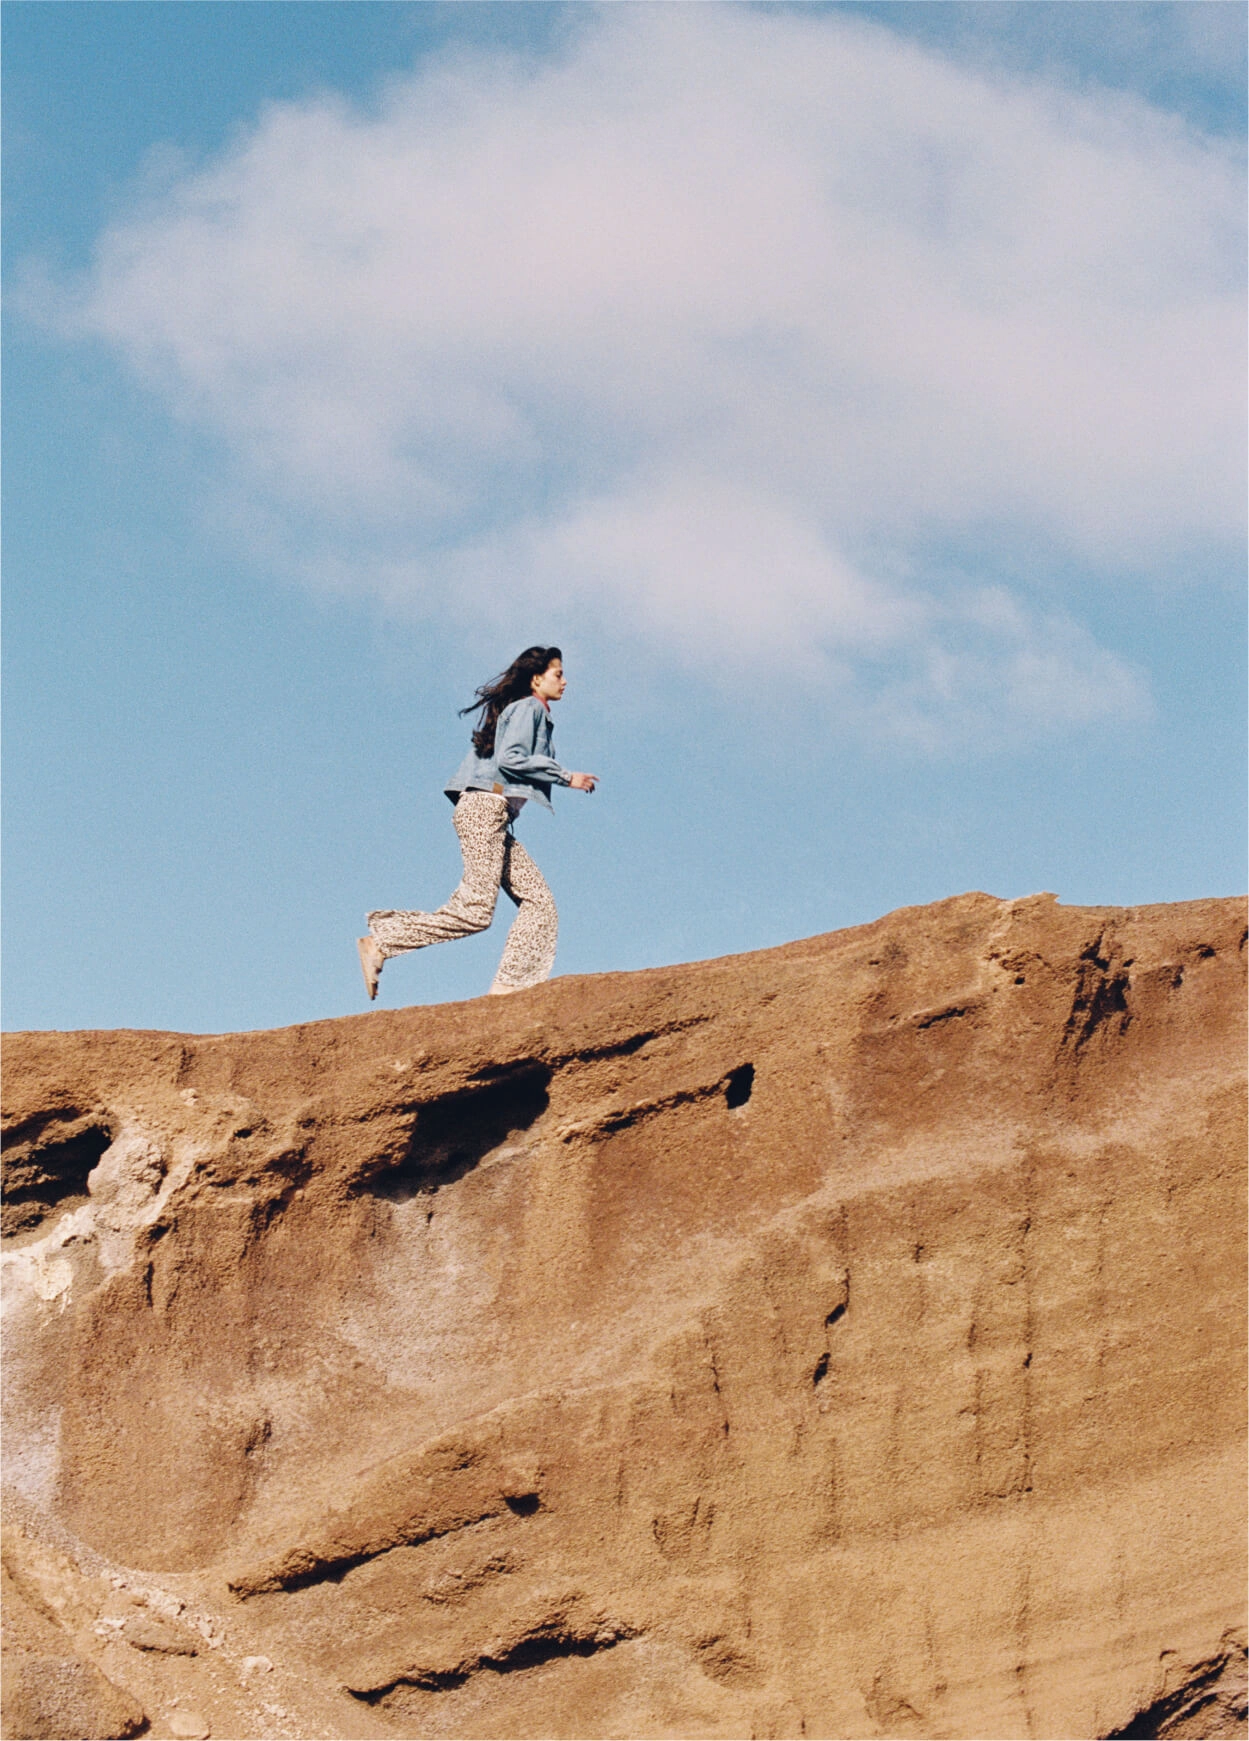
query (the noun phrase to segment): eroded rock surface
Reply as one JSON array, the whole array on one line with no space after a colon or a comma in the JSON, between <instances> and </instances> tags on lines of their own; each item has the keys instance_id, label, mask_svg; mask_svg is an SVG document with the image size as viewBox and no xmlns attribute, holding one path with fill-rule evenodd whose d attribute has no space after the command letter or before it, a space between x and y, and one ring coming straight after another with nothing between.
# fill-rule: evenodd
<instances>
[{"instance_id":1,"label":"eroded rock surface","mask_svg":"<svg viewBox=\"0 0 1249 1741\"><path fill-rule=\"evenodd\" d=\"M113 1704L109 1732L235 1736L1089 1737L1244 1733L1244 903L1218 901L1117 911L970 895L773 951L660 971L566 979L518 996L221 1037L124 1032L11 1036L6 1051L7 1571L20 1595L15 1653L71 1663L64 1686Z\"/></svg>"}]
</instances>

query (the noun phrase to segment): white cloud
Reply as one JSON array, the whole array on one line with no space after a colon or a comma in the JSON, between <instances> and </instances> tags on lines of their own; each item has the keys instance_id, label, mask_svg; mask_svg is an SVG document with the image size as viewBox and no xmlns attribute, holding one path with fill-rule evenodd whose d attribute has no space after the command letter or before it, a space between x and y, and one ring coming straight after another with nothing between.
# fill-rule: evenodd
<instances>
[{"instance_id":1,"label":"white cloud","mask_svg":"<svg viewBox=\"0 0 1249 1741\"><path fill-rule=\"evenodd\" d=\"M947 0L939 7L913 0L885 5L876 15L891 28L918 35L939 49L1061 79L1132 90L1229 135L1244 137L1246 22L1245 9L1231 0L1050 0Z\"/></svg>"},{"instance_id":2,"label":"white cloud","mask_svg":"<svg viewBox=\"0 0 1249 1741\"><path fill-rule=\"evenodd\" d=\"M1010 75L972 71L844 16L693 6L610 7L591 14L556 61L460 51L394 83L371 115L327 101L271 107L246 138L103 235L93 271L72 297L74 328L114 343L180 413L220 438L240 500L286 564L422 612L483 613L510 625L518 594L603 618L718 666L761 657L835 674L848 696L879 670L893 720L935 722L1005 705L1020 722L1066 724L1140 708L1141 682L1050 601L949 587L924 556L984 533L1015 552L1041 545L1106 585L1163 568L1190 544L1236 540L1242 523L1242 175L1230 152L1131 98L1084 98Z\"/></svg>"}]
</instances>

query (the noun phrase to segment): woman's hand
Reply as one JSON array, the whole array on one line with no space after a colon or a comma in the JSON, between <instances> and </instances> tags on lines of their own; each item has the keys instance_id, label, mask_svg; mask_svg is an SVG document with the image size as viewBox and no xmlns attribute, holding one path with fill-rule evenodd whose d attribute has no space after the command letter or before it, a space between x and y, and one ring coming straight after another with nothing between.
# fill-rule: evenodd
<instances>
[{"instance_id":1,"label":"woman's hand","mask_svg":"<svg viewBox=\"0 0 1249 1741\"><path fill-rule=\"evenodd\" d=\"M570 774L569 783L571 788L588 792L593 792L599 777L590 773L580 772Z\"/></svg>"}]
</instances>

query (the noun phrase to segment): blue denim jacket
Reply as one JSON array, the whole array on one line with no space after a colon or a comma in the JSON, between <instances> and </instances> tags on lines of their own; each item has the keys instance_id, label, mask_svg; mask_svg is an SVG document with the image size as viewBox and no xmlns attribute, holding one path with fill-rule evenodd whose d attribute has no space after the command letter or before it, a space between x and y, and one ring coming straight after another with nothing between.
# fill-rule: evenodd
<instances>
[{"instance_id":1,"label":"blue denim jacket","mask_svg":"<svg viewBox=\"0 0 1249 1741\"><path fill-rule=\"evenodd\" d=\"M465 790L490 790L501 784L503 796L516 799L533 799L551 809L549 798L551 784L568 785L571 775L552 758L553 723L546 708L535 695L510 703L501 713L497 722L494 754L481 758L472 747L444 791L453 803Z\"/></svg>"}]
</instances>

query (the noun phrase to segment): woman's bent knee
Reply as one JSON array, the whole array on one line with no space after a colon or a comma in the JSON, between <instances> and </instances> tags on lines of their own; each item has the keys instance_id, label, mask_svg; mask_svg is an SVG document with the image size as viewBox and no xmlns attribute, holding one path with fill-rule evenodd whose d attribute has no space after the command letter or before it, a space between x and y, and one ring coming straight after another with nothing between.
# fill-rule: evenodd
<instances>
[{"instance_id":1,"label":"woman's bent knee","mask_svg":"<svg viewBox=\"0 0 1249 1741\"><path fill-rule=\"evenodd\" d=\"M495 904L493 900L470 898L459 903L459 916L469 932L475 933L487 930L493 922Z\"/></svg>"}]
</instances>

